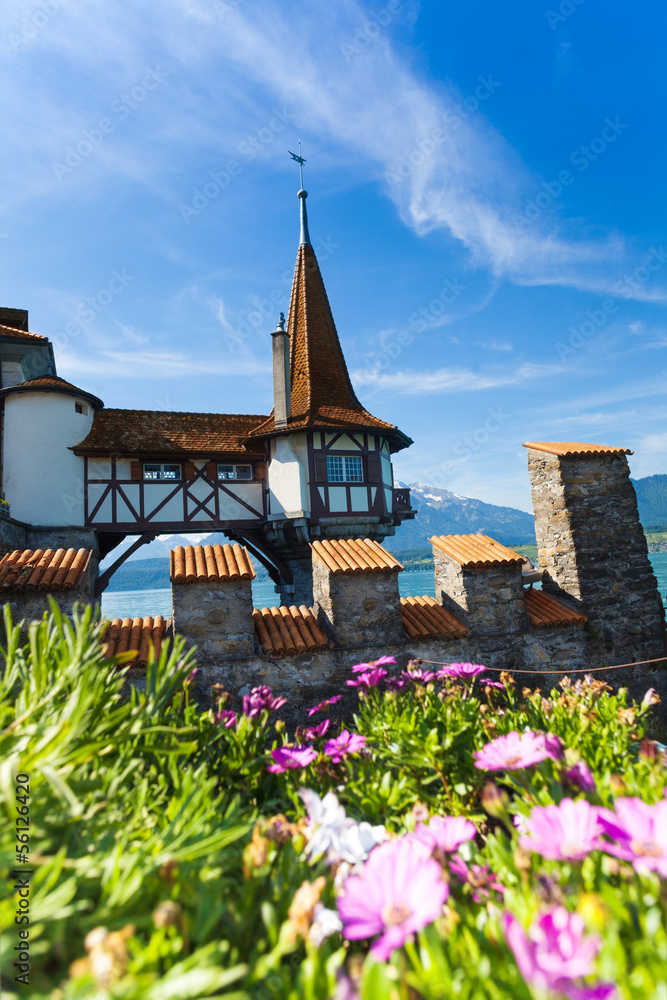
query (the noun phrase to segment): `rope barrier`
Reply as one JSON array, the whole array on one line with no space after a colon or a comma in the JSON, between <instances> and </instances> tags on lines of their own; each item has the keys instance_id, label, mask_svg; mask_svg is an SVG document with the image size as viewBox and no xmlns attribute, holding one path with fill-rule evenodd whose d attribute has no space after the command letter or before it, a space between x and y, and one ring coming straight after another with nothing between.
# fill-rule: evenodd
<instances>
[{"instance_id":1,"label":"rope barrier","mask_svg":"<svg viewBox=\"0 0 667 1000\"><path fill-rule=\"evenodd\" d=\"M533 675L543 673L580 674L578 673L590 674L601 671L621 669L641 665L662 662L667 662L667 656L664 657L618 665L584 669L569 670L564 668L553 670L547 670L536 668L531 670L513 669L515 668L486 667L487 670L499 672L505 672L513 674L529 674ZM452 664L439 661L424 660L419 658L422 663L433 665L445 666L449 666Z\"/></svg>"}]
</instances>

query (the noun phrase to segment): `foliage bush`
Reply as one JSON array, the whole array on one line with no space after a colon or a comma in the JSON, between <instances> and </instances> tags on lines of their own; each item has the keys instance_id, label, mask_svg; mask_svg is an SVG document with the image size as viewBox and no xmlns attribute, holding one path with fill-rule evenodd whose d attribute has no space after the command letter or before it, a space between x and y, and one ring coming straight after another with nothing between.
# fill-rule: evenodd
<instances>
[{"instance_id":1,"label":"foliage bush","mask_svg":"<svg viewBox=\"0 0 667 1000\"><path fill-rule=\"evenodd\" d=\"M218 688L216 709L203 711L192 700L194 662L178 642L147 665L145 691L124 685L125 665L105 660L91 608L64 620L55 606L25 637L5 612L6 646L0 688L0 794L6 818L0 834L4 894L0 903L3 995L61 1000L172 1000L219 996L276 1000L364 1000L569 998L579 1000L609 997L667 1000L667 806L663 750L644 736L654 696L638 705L589 677L550 692L518 691L511 677L462 666L434 675L415 668L399 676L381 663L351 670L349 683L360 690L359 712L346 728L335 722L336 698L290 736L274 713L282 701L259 688L238 707ZM27 857L33 872L30 901L30 986L15 983L18 898L10 873ZM29 856L17 851L15 821L24 801L29 805Z\"/></svg>"}]
</instances>

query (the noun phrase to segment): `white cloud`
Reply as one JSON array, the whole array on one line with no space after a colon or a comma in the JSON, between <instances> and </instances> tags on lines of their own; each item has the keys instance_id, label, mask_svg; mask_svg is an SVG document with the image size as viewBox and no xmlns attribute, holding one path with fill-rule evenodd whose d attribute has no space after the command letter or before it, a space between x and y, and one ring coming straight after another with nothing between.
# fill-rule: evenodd
<instances>
[{"instance_id":1,"label":"white cloud","mask_svg":"<svg viewBox=\"0 0 667 1000\"><path fill-rule=\"evenodd\" d=\"M402 394L415 395L438 393L442 394L485 390L515 385L531 380L555 375L561 373L565 370L563 366L531 363L525 363L514 369L493 369L478 372L463 368L444 368L428 372L403 371L375 375L368 371L357 371L352 374L354 385L368 385L378 389L389 390Z\"/></svg>"}]
</instances>

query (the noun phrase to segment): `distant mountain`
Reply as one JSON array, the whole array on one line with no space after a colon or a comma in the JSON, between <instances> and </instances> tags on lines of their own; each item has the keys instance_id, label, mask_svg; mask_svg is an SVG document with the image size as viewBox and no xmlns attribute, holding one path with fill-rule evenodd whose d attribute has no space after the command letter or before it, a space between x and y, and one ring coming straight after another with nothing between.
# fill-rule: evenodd
<instances>
[{"instance_id":1,"label":"distant mountain","mask_svg":"<svg viewBox=\"0 0 667 1000\"><path fill-rule=\"evenodd\" d=\"M418 511L413 521L406 521L396 530L396 534L386 539L385 546L395 552L407 550L429 548L427 538L435 534L463 534L480 533L487 534L503 544L530 544L535 542L534 516L514 508L493 505L474 499L464 497L450 491L419 483L406 484L396 483L398 487L408 485L411 491L411 506Z\"/></svg>"},{"instance_id":2,"label":"distant mountain","mask_svg":"<svg viewBox=\"0 0 667 1000\"><path fill-rule=\"evenodd\" d=\"M667 474L657 474L632 481L637 495L640 520L646 531L659 527L663 529L667 522Z\"/></svg>"}]
</instances>

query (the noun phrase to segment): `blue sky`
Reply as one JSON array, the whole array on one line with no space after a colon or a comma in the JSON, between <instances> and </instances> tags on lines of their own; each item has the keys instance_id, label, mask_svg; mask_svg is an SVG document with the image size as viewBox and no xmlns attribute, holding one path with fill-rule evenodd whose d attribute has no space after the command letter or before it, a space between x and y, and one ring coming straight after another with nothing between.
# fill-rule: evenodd
<instances>
[{"instance_id":1,"label":"blue sky","mask_svg":"<svg viewBox=\"0 0 667 1000\"><path fill-rule=\"evenodd\" d=\"M665 145L664 4L649 0L637 16L616 0L497 3L322 0L133 0L5 0L0 65L3 123L0 241L2 305L30 309L31 329L54 339L59 373L98 395L111 407L268 413L271 406L270 330L287 303L298 239L298 169L286 153L302 138L312 236L357 394L374 414L397 423L416 443L395 458L398 479L426 482L491 502L531 509L524 440L583 440L631 447L634 476L667 472L665 380L667 283L664 178Z\"/></svg>"}]
</instances>

